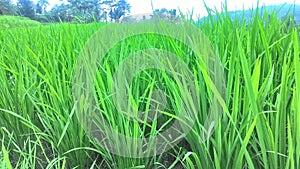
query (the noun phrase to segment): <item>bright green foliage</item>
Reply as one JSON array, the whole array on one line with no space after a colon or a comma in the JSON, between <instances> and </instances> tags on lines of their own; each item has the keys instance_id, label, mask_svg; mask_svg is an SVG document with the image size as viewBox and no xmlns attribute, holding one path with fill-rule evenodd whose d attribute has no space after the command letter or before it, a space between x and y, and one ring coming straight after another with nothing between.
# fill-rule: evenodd
<instances>
[{"instance_id":1,"label":"bright green foliage","mask_svg":"<svg viewBox=\"0 0 300 169\"><path fill-rule=\"evenodd\" d=\"M0 29L15 28L22 27L39 26L40 24L39 22L31 20L31 19L25 17L11 16L0 16Z\"/></svg>"},{"instance_id":2,"label":"bright green foliage","mask_svg":"<svg viewBox=\"0 0 300 169\"><path fill-rule=\"evenodd\" d=\"M270 14L264 11L252 10L253 19L248 22L241 16L232 21L227 13L217 14L218 20L208 17L198 27L210 39L221 61L224 68L226 79L226 94L223 116L211 137L203 143L199 140L201 127L204 119L209 111L210 98L213 88L201 74L199 63L193 52L186 56L188 49L183 45L166 37L157 38L156 35L143 35L128 38L111 49L105 60L100 64L96 79L95 92L99 107L110 125L125 135L133 137L156 135L157 129L161 130L176 118L176 108L179 95L175 81L164 73L154 70L142 72L135 77L130 88L130 101L134 104L136 109L148 110L152 91L156 88L162 89L167 93L168 105L161 121L143 124L136 122L131 122L122 115L118 113L112 101L112 90L108 87L113 83L112 76L121 61L132 52L151 47L162 48L175 53L188 64L196 78L197 94L200 99L200 114L193 129L185 138L186 142L161 155L150 158L140 159L134 159L116 156L105 151L86 136L75 115L75 105L72 95L72 87L73 69L78 55L86 41L103 25L99 24L74 25L70 24L65 24L17 29L0 30L0 138L3 147L2 151L9 154L8 158L0 153L0 167L9 163L15 168L69 168L73 167L86 168L155 168L162 167L179 168L268 168L292 168L296 169L300 167L300 109L299 105L300 97L300 60L299 32L293 27L286 28L286 24L279 20L275 12Z\"/></svg>"}]
</instances>

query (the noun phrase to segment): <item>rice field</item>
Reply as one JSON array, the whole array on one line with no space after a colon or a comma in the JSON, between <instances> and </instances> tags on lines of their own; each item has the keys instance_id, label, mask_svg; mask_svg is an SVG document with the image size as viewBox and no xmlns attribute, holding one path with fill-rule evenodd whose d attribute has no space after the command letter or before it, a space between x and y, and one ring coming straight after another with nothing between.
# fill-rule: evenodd
<instances>
[{"instance_id":1,"label":"rice field","mask_svg":"<svg viewBox=\"0 0 300 169\"><path fill-rule=\"evenodd\" d=\"M38 26L42 24L38 22L25 17L9 16L2 16L1 14L0 19L0 29L5 29L12 28L23 27Z\"/></svg>"},{"instance_id":2,"label":"rice field","mask_svg":"<svg viewBox=\"0 0 300 169\"><path fill-rule=\"evenodd\" d=\"M200 55L209 54L196 46L196 51L191 50L188 46L173 38L152 33L135 35L122 40L111 48L101 62L95 63L96 68L92 94L102 119L114 129L125 136L133 138L148 137L159 135L177 121L190 122L180 115L181 105L186 103L196 112L193 117L195 121L183 138L172 138L169 143L177 142L172 148L152 149L154 153L162 151L156 155L141 158L124 156L109 152L87 133L78 117L78 104L85 110L90 110L83 101L74 97L74 85L80 85L83 91L88 87L85 83L75 84L77 78L85 78L78 75L76 66L83 68L89 65L82 60L78 60L87 42L97 31L112 27L121 27L125 25L100 23L82 24L70 24L66 23L0 30L0 138L1 142L0 159L0 168L121 168L189 168L193 169L222 168L277 168L296 169L300 167L300 62L299 29L292 24L287 28L287 20L279 20L275 12L271 13L258 9L252 11L253 20L247 20L241 16L232 20L227 13L217 13L217 19L211 15L196 25L190 19L184 22L191 24L207 37L221 67L225 84L217 84ZM114 82L114 75L121 63L133 53L153 48L163 49L176 55L189 69L190 74L177 75L155 69L146 69L135 74L131 81L123 85L128 97L122 104L128 111L121 112L114 103L116 93L123 92L110 88ZM216 110L220 116L209 138L202 140L201 131L214 101L222 108ZM152 121L146 121L152 105L161 110L160 102L165 105L160 112L160 117ZM161 101L150 99L155 91L163 92L165 96ZM179 83L179 78L186 78L191 74L193 84ZM131 153L138 153L120 145L112 144L107 146L122 148ZM137 118L131 112L147 112L144 116ZM132 30L148 25L146 24L132 24ZM191 93L195 96L199 102L191 102ZM194 86L195 90L189 91L187 86ZM221 93L218 89L218 85L225 89ZM170 70L177 67L171 64ZM216 101L212 95L217 95ZM132 69L140 64L133 65ZM113 37L114 31L109 36ZM157 110L155 116L159 116Z\"/></svg>"}]
</instances>

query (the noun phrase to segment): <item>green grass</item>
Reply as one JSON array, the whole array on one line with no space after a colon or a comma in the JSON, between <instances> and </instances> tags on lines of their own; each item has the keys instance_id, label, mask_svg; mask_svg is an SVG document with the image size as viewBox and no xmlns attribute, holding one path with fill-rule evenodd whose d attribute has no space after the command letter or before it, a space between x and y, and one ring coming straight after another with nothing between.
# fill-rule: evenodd
<instances>
[{"instance_id":1,"label":"green grass","mask_svg":"<svg viewBox=\"0 0 300 169\"><path fill-rule=\"evenodd\" d=\"M153 34L134 36L124 40L112 48L102 62L98 64L98 70L94 88L98 106L107 123L124 135L132 137L152 136L166 129L175 119L182 120L177 114L181 104L179 98L183 97L185 103L191 101L188 92L181 94L179 88L186 88L187 84L180 84L176 76L172 78L164 72L150 69L137 74L127 88L130 98L124 105L133 104L132 110L149 110L152 103L150 99L155 88L166 92L167 104L160 121L150 122L132 121L118 110L113 103L113 91L110 87L113 82L113 75L121 62L134 52L154 47L172 52L187 64L195 79L196 95L199 100L199 112L196 122L191 131L178 146L160 155L149 158L128 158L111 154L103 149L87 136L76 116L76 102L73 97L72 88L74 69L79 54L85 43L98 30L105 25L97 23L81 25L64 24L45 26L0 30L0 138L1 142L0 167L13 168L122 168L240 168L300 168L300 106L300 60L299 32L292 27L286 28L285 23L277 18L275 12L269 15L263 11L253 10L253 20L247 24L242 16L233 21L226 14L218 14L218 22L210 17L197 27L209 38L222 64L226 80L224 98L220 97L218 101L222 106L222 117L210 138L203 143L199 140L203 121L208 115L209 105L216 90L210 80L197 52L192 52L180 42ZM259 12L264 12L263 17L259 16Z\"/></svg>"},{"instance_id":2,"label":"green grass","mask_svg":"<svg viewBox=\"0 0 300 169\"><path fill-rule=\"evenodd\" d=\"M42 25L38 22L25 17L15 16L2 16L4 15L0 16L0 29L15 28L20 28L26 27L37 26Z\"/></svg>"}]
</instances>

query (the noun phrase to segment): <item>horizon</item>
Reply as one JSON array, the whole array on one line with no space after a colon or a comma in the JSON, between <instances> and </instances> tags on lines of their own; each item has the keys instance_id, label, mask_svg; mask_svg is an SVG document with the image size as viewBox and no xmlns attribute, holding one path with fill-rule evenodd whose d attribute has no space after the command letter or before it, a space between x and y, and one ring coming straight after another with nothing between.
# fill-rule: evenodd
<instances>
[{"instance_id":1,"label":"horizon","mask_svg":"<svg viewBox=\"0 0 300 169\"><path fill-rule=\"evenodd\" d=\"M169 10L174 9L181 12L185 15L189 15L193 13L193 19L201 18L207 16L207 11L203 2L206 0L153 0L153 9L160 9L165 8ZM257 7L277 5L292 4L300 5L299 3L296 3L296 0L260 0L257 6L257 0L242 1L236 0L217 0L215 1L205 1L206 5L210 8L221 12L224 5L227 1L227 7L228 11L233 11L246 10ZM130 15L134 15L148 13L152 13L151 0L126 0L131 6L131 10ZM49 0L49 6L45 9L48 11L52 9L55 5L59 5L63 3L68 3L67 0ZM13 0L13 3L17 4L17 0ZM38 0L31 0L36 4Z\"/></svg>"}]
</instances>

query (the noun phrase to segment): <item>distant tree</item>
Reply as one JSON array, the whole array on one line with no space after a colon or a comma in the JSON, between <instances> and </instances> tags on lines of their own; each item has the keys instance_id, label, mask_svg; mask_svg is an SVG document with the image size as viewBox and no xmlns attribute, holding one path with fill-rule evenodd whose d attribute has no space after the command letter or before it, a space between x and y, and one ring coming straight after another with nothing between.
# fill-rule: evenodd
<instances>
[{"instance_id":1,"label":"distant tree","mask_svg":"<svg viewBox=\"0 0 300 169\"><path fill-rule=\"evenodd\" d=\"M41 5L38 3L36 5L36 13L38 14L42 14L43 13L43 9Z\"/></svg>"},{"instance_id":2,"label":"distant tree","mask_svg":"<svg viewBox=\"0 0 300 169\"><path fill-rule=\"evenodd\" d=\"M0 15L17 15L17 10L15 4L14 6L11 0L0 0Z\"/></svg>"},{"instance_id":3,"label":"distant tree","mask_svg":"<svg viewBox=\"0 0 300 169\"><path fill-rule=\"evenodd\" d=\"M163 18L169 15L169 11L165 8L161 8L163 9L156 9L154 10L154 14Z\"/></svg>"},{"instance_id":4,"label":"distant tree","mask_svg":"<svg viewBox=\"0 0 300 169\"><path fill-rule=\"evenodd\" d=\"M57 5L52 8L48 13L47 11L47 16L53 21L58 22L56 21L77 22L92 22L96 20L97 21L105 21L109 18L114 21L118 21L121 16L125 15L130 12L130 10L131 6L128 4L126 0L67 0L68 2L67 4ZM37 13L41 11L40 7L37 7ZM39 6L41 6L40 3Z\"/></svg>"},{"instance_id":5,"label":"distant tree","mask_svg":"<svg viewBox=\"0 0 300 169\"><path fill-rule=\"evenodd\" d=\"M65 22L69 22L73 21L73 17L71 9L72 9L70 5L62 4L60 5L56 5L48 12L47 13L48 19L53 22L58 22L62 21Z\"/></svg>"},{"instance_id":6,"label":"distant tree","mask_svg":"<svg viewBox=\"0 0 300 169\"><path fill-rule=\"evenodd\" d=\"M118 22L121 17L128 13L130 13L131 6L130 5L126 0L120 0L115 3L111 5L109 13L108 13L110 18L114 21Z\"/></svg>"},{"instance_id":7,"label":"distant tree","mask_svg":"<svg viewBox=\"0 0 300 169\"><path fill-rule=\"evenodd\" d=\"M100 21L109 21L109 14L111 7L115 2L116 4L115 0L101 0L100 3Z\"/></svg>"},{"instance_id":8,"label":"distant tree","mask_svg":"<svg viewBox=\"0 0 300 169\"><path fill-rule=\"evenodd\" d=\"M84 22L91 22L95 20L93 19L100 20L100 13L101 9L100 8L100 3L102 3L98 0L68 0L68 1L70 4L71 9L72 13L73 16Z\"/></svg>"},{"instance_id":9,"label":"distant tree","mask_svg":"<svg viewBox=\"0 0 300 169\"><path fill-rule=\"evenodd\" d=\"M44 14L46 10L46 8L49 4L48 0L39 0L36 5L36 13L40 14Z\"/></svg>"},{"instance_id":10,"label":"distant tree","mask_svg":"<svg viewBox=\"0 0 300 169\"><path fill-rule=\"evenodd\" d=\"M170 16L175 17L176 15L177 10L176 9L173 9L169 10L169 12Z\"/></svg>"},{"instance_id":11,"label":"distant tree","mask_svg":"<svg viewBox=\"0 0 300 169\"><path fill-rule=\"evenodd\" d=\"M28 0L18 0L17 4L19 11L22 16L28 17L32 19L34 19L35 15L35 6L33 2L34 1Z\"/></svg>"},{"instance_id":12,"label":"distant tree","mask_svg":"<svg viewBox=\"0 0 300 169\"><path fill-rule=\"evenodd\" d=\"M107 15L108 17L107 11L103 11L100 15L99 17L101 18L98 20L106 22L107 20Z\"/></svg>"},{"instance_id":13,"label":"distant tree","mask_svg":"<svg viewBox=\"0 0 300 169\"><path fill-rule=\"evenodd\" d=\"M178 17L176 12L178 11L175 9L168 10L165 8L161 8L163 9L156 9L152 12L154 13L154 18L159 18L168 20L174 22L180 22L180 18Z\"/></svg>"}]
</instances>

